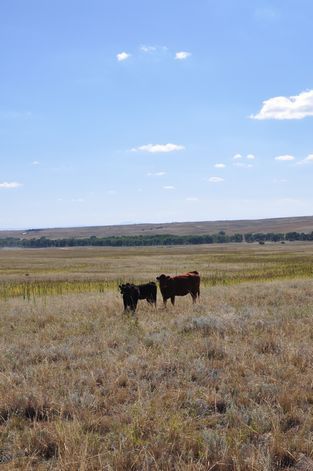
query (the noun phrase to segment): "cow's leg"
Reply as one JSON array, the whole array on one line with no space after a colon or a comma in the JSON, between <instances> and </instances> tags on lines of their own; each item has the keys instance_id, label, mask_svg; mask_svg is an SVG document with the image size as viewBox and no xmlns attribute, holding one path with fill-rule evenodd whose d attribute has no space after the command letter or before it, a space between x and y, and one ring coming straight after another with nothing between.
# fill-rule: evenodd
<instances>
[{"instance_id":1,"label":"cow's leg","mask_svg":"<svg viewBox=\"0 0 313 471\"><path fill-rule=\"evenodd\" d=\"M128 308L128 304L126 300L126 299L123 298L124 310L124 312L125 314Z\"/></svg>"},{"instance_id":2,"label":"cow's leg","mask_svg":"<svg viewBox=\"0 0 313 471\"><path fill-rule=\"evenodd\" d=\"M136 303L135 299L131 298L130 301L130 306L129 306L131 311L133 312L131 313L134 313L136 309Z\"/></svg>"},{"instance_id":3,"label":"cow's leg","mask_svg":"<svg viewBox=\"0 0 313 471\"><path fill-rule=\"evenodd\" d=\"M197 302L196 301L197 295L197 293L190 292L192 293L190 293L192 298L193 303Z\"/></svg>"},{"instance_id":4,"label":"cow's leg","mask_svg":"<svg viewBox=\"0 0 313 471\"><path fill-rule=\"evenodd\" d=\"M156 300L155 298L151 296L152 297L147 299L147 300L150 305L156 307Z\"/></svg>"},{"instance_id":5,"label":"cow's leg","mask_svg":"<svg viewBox=\"0 0 313 471\"><path fill-rule=\"evenodd\" d=\"M138 300L134 299L132 301L132 307L131 311L132 309L132 313L134 316L136 311Z\"/></svg>"},{"instance_id":6,"label":"cow's leg","mask_svg":"<svg viewBox=\"0 0 313 471\"><path fill-rule=\"evenodd\" d=\"M165 309L167 306L167 298L164 298L163 296L163 305Z\"/></svg>"},{"instance_id":7,"label":"cow's leg","mask_svg":"<svg viewBox=\"0 0 313 471\"><path fill-rule=\"evenodd\" d=\"M174 307L175 304L175 296L172 296L171 298L171 302Z\"/></svg>"},{"instance_id":8,"label":"cow's leg","mask_svg":"<svg viewBox=\"0 0 313 471\"><path fill-rule=\"evenodd\" d=\"M134 305L132 313L135 317L137 305L137 301Z\"/></svg>"}]
</instances>

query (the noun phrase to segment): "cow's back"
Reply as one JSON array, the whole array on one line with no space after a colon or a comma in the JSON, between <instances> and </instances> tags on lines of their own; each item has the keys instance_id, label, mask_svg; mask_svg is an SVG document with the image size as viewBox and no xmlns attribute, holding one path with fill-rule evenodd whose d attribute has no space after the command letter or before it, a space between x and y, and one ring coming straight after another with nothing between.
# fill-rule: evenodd
<instances>
[{"instance_id":1,"label":"cow's back","mask_svg":"<svg viewBox=\"0 0 313 471\"><path fill-rule=\"evenodd\" d=\"M156 299L157 289L156 283L152 282L148 282L150 283L143 284L138 286L140 294L140 299Z\"/></svg>"},{"instance_id":2,"label":"cow's back","mask_svg":"<svg viewBox=\"0 0 313 471\"><path fill-rule=\"evenodd\" d=\"M180 275L173 277L174 292L173 294L181 295L185 295L191 292L197 292L199 288L200 282L200 277L198 272L190 272L183 275Z\"/></svg>"}]
</instances>

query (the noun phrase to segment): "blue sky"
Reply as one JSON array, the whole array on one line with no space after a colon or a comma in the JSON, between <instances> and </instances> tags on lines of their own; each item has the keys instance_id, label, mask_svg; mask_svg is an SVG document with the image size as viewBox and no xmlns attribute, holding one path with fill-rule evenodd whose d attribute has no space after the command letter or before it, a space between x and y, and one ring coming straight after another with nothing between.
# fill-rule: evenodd
<instances>
[{"instance_id":1,"label":"blue sky","mask_svg":"<svg viewBox=\"0 0 313 471\"><path fill-rule=\"evenodd\" d=\"M235 0L2 0L0 4L0 163L0 229L100 225L139 222L160 222L256 218L313 215L313 171L313 63L311 59L313 38L313 4L311 0Z\"/></svg>"}]
</instances>

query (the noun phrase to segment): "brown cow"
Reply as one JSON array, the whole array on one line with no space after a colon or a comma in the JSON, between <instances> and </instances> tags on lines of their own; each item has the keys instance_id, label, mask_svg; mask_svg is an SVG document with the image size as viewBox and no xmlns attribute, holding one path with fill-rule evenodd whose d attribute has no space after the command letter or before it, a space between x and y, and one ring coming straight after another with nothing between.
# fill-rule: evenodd
<instances>
[{"instance_id":1,"label":"brown cow","mask_svg":"<svg viewBox=\"0 0 313 471\"><path fill-rule=\"evenodd\" d=\"M182 296L190 294L194 303L200 295L200 276L197 271L193 271L185 274L172 277L162 274L156 278L159 283L161 293L163 298L164 305L166 307L167 299L171 299L172 306L175 302L175 296Z\"/></svg>"}]
</instances>

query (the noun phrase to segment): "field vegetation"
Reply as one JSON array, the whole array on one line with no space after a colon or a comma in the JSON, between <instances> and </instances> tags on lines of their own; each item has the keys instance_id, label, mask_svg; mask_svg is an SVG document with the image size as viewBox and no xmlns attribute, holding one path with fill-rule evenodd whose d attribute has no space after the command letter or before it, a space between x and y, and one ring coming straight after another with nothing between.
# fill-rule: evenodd
<instances>
[{"instance_id":1,"label":"field vegetation","mask_svg":"<svg viewBox=\"0 0 313 471\"><path fill-rule=\"evenodd\" d=\"M282 245L224 245L140 248L108 248L0 250L0 461L4 470L191 470L247 470L266 471L285 469L313 470L313 389L312 378L313 356L313 244L294 243ZM159 293L157 310L141 300L135 316L122 314L122 302L117 287L120 282L153 280L161 273L174 274L197 269L202 277L200 302L193 306L190 297L178 298L175 306L163 309Z\"/></svg>"},{"instance_id":2,"label":"field vegetation","mask_svg":"<svg viewBox=\"0 0 313 471\"><path fill-rule=\"evenodd\" d=\"M272 232L277 233L285 233L294 231L308 233L313 232L313 216L304 216L300 217L293 217L247 220L205 221L183 222L163 223L152 224L148 223L142 224L126 224L122 225L58 228L49 228L18 230L4 230L0 231L0 239L10 237L28 239L44 237L51 239L74 238L83 238L96 237L103 238L116 236L121 237L161 235L170 234L180 236L215 234L222 231L230 235L237 233L255 233L259 232L268 233Z\"/></svg>"}]
</instances>

